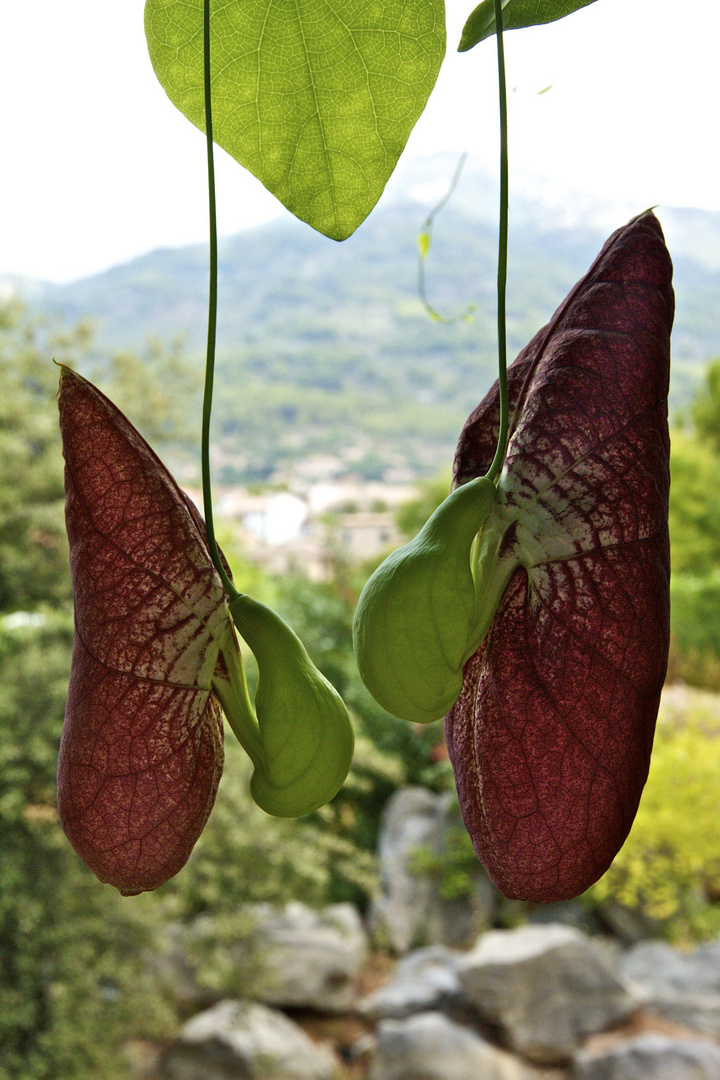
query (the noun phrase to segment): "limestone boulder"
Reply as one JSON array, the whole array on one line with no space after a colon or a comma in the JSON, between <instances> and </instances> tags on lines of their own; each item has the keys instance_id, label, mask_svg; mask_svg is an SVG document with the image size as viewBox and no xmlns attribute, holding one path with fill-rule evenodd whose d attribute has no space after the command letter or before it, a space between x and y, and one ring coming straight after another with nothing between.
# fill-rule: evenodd
<instances>
[{"instance_id":1,"label":"limestone boulder","mask_svg":"<svg viewBox=\"0 0 720 1080\"><path fill-rule=\"evenodd\" d=\"M606 1049L579 1052L575 1060L572 1072L572 1080L720 1080L720 1048L710 1042L679 1039L660 1034L644 1034L618 1043Z\"/></svg>"},{"instance_id":2,"label":"limestone boulder","mask_svg":"<svg viewBox=\"0 0 720 1080\"><path fill-rule=\"evenodd\" d=\"M439 841L444 809L443 798L430 790L415 786L397 790L388 801L382 814L378 847L378 859L381 891L372 904L369 917L370 929L377 938L386 940L390 947L400 954L406 952L425 938L427 931L427 918L432 896L432 883L427 876L418 875L413 865L414 854L420 849L434 851Z\"/></svg>"},{"instance_id":3,"label":"limestone boulder","mask_svg":"<svg viewBox=\"0 0 720 1080\"><path fill-rule=\"evenodd\" d=\"M693 953L683 953L662 941L645 941L627 950L619 960L619 970L624 977L648 989L657 990L671 990L694 993L720 993L720 942L715 941L702 946Z\"/></svg>"},{"instance_id":4,"label":"limestone boulder","mask_svg":"<svg viewBox=\"0 0 720 1080\"><path fill-rule=\"evenodd\" d=\"M233 918L203 915L186 924L175 924L166 931L162 949L153 960L183 1010L205 1008L227 998L249 998L272 1006L310 1008L332 1013L346 1012L355 1005L357 978L368 953L368 935L356 908L350 904L336 904L316 911L297 901L281 906L262 904L245 905Z\"/></svg>"},{"instance_id":5,"label":"limestone boulder","mask_svg":"<svg viewBox=\"0 0 720 1080\"><path fill-rule=\"evenodd\" d=\"M482 1018L500 1028L507 1046L537 1063L558 1063L569 1060L588 1035L605 1030L630 1015L637 1007L637 999L615 973L607 957L581 932L567 925L527 925L511 931L492 931L482 935L474 948L459 964L458 975L464 992Z\"/></svg>"},{"instance_id":6,"label":"limestone boulder","mask_svg":"<svg viewBox=\"0 0 720 1080\"><path fill-rule=\"evenodd\" d=\"M606 930L610 931L619 942L628 947L657 936L660 928L657 922L645 914L642 910L624 905L613 898L608 898L601 902L596 912L596 917Z\"/></svg>"},{"instance_id":7,"label":"limestone boulder","mask_svg":"<svg viewBox=\"0 0 720 1080\"><path fill-rule=\"evenodd\" d=\"M412 951L399 960L391 982L369 995L360 1002L360 1011L370 1021L404 1018L419 1012L436 1011L446 1011L453 1008L463 996L457 970L464 954L441 945L434 945Z\"/></svg>"},{"instance_id":8,"label":"limestone boulder","mask_svg":"<svg viewBox=\"0 0 720 1080\"><path fill-rule=\"evenodd\" d=\"M491 923L499 901L499 895L478 862L469 896L455 899L446 899L431 875L417 872L417 851L433 854L443 850L448 829L460 827L456 799L448 794L441 795L419 786L409 786L394 792L383 810L377 854L381 888L370 909L369 925L375 939L401 954L415 947L437 943L455 947L467 947L474 941L479 931Z\"/></svg>"},{"instance_id":9,"label":"limestone boulder","mask_svg":"<svg viewBox=\"0 0 720 1080\"><path fill-rule=\"evenodd\" d=\"M689 954L681 953L665 942L642 942L622 955L619 966L622 975L633 983L645 1009L649 1012L713 1038L720 1038L720 943L712 942Z\"/></svg>"},{"instance_id":10,"label":"limestone boulder","mask_svg":"<svg viewBox=\"0 0 720 1080\"><path fill-rule=\"evenodd\" d=\"M385 1020L378 1025L376 1050L368 1075L368 1080L528 1080L535 1074L516 1058L493 1046L468 1027L456 1023L441 1012L429 1011L403 1019Z\"/></svg>"},{"instance_id":11,"label":"limestone boulder","mask_svg":"<svg viewBox=\"0 0 720 1080\"><path fill-rule=\"evenodd\" d=\"M720 1039L720 995L688 993L673 991L659 991L643 996L643 1007L649 1013L714 1039Z\"/></svg>"},{"instance_id":12,"label":"limestone boulder","mask_svg":"<svg viewBox=\"0 0 720 1080\"><path fill-rule=\"evenodd\" d=\"M255 927L247 945L252 953L254 973L246 990L247 995L270 1005L289 1008L306 1007L325 1012L343 1012L353 1007L356 996L356 980L367 956L368 938L357 909L349 903L337 904L316 911L295 900L280 909L258 904L250 912Z\"/></svg>"},{"instance_id":13,"label":"limestone boulder","mask_svg":"<svg viewBox=\"0 0 720 1080\"><path fill-rule=\"evenodd\" d=\"M330 1049L313 1043L301 1028L281 1013L258 1003L226 1000L195 1016L184 1025L177 1039L162 1055L158 1068L158 1076L163 1080L336 1080L339 1064Z\"/></svg>"}]
</instances>

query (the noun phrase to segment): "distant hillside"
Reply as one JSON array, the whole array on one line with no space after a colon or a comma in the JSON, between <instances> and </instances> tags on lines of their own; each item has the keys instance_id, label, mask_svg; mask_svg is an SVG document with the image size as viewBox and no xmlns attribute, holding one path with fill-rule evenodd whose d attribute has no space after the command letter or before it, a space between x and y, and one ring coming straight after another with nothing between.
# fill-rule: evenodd
<instances>
[{"instance_id":1,"label":"distant hillside","mask_svg":"<svg viewBox=\"0 0 720 1080\"><path fill-rule=\"evenodd\" d=\"M451 157L440 155L403 166L379 207L351 239L338 245L289 217L221 241L217 421L224 440L226 477L263 478L295 457L331 453L372 479L391 465L428 474L448 465L452 446L465 417L495 376L496 196L493 183L480 170L469 166L452 202L436 221L427 286L436 308L451 315L475 303L474 323L434 324L418 303L416 237L432 200L439 197L455 165ZM185 337L188 350L201 364L206 318L207 252L204 245L152 253L98 275L60 287L34 287L33 305L73 320L91 315L98 323L98 346L107 351L141 346L149 336ZM542 185L524 177L513 197L508 316L511 354L517 352L550 315L572 284L585 272L608 233L643 207L614 207L547 195ZM677 317L674 338L673 407L686 400L705 362L720 350L720 213L659 209L676 266Z\"/></svg>"}]
</instances>

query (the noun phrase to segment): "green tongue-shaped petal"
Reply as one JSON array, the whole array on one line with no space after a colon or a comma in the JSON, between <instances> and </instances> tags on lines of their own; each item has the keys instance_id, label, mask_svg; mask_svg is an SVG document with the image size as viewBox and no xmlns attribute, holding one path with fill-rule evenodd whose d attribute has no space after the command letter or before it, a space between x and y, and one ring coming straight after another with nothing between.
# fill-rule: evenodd
<instances>
[{"instance_id":1,"label":"green tongue-shaped petal","mask_svg":"<svg viewBox=\"0 0 720 1080\"><path fill-rule=\"evenodd\" d=\"M401 719L424 723L440 719L454 704L461 688L463 664L476 648L477 610L470 556L473 540L495 505L496 489L490 480L481 477L455 490L431 517L418 535L408 544L391 554L369 579L360 598L355 615L353 633L356 660L364 682L379 704Z\"/></svg>"},{"instance_id":2,"label":"green tongue-shaped petal","mask_svg":"<svg viewBox=\"0 0 720 1080\"><path fill-rule=\"evenodd\" d=\"M229 605L233 621L255 656L260 671L255 703L261 746L260 753L251 753L255 766L251 787L253 797L261 808L274 815L291 817L306 814L331 800L344 782L352 760L354 737L347 709L339 695L314 665L297 636L273 610L245 595L239 595Z\"/></svg>"}]
</instances>

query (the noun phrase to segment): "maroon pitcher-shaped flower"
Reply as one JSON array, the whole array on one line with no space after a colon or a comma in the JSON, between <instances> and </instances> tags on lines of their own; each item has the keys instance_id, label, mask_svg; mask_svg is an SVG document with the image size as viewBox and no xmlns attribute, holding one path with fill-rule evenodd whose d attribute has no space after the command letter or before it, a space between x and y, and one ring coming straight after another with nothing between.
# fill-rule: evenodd
<instances>
[{"instance_id":1,"label":"maroon pitcher-shaped flower","mask_svg":"<svg viewBox=\"0 0 720 1080\"><path fill-rule=\"evenodd\" d=\"M495 508L481 531L474 567L486 611L494 612L481 645L465 665L461 695L446 718L446 734L464 820L481 861L505 896L551 902L581 893L604 873L629 832L646 778L660 694L666 672L669 632L669 548L667 522L669 479L667 407L670 332L673 318L672 268L657 218L648 211L611 236L591 269L509 369L511 435ZM459 441L455 464L456 483L486 474L496 447L499 412L497 384L468 419Z\"/></svg>"},{"instance_id":2,"label":"maroon pitcher-shaped flower","mask_svg":"<svg viewBox=\"0 0 720 1080\"><path fill-rule=\"evenodd\" d=\"M69 369L63 369L59 395L60 420L66 464L66 516L75 604L75 635L70 684L58 766L58 803L61 822L74 848L99 877L127 895L156 888L183 867L212 808L223 765L222 713L254 763L249 789L258 805L271 814L287 817L306 815L333 798L344 781L352 759L354 736L348 712L337 692L321 674L290 627L269 607L234 589L225 564L230 600L208 552L205 525L196 509L134 427L100 391ZM259 673L254 705L250 702L235 627L255 654Z\"/></svg>"},{"instance_id":3,"label":"maroon pitcher-shaped flower","mask_svg":"<svg viewBox=\"0 0 720 1080\"><path fill-rule=\"evenodd\" d=\"M211 811L223 765L222 713L210 687L221 645L231 644L232 630L223 589L206 549L204 526L196 510L146 443L114 405L86 380L64 367L59 392L60 421L66 464L66 516L75 604L75 633L70 684L58 767L58 806L62 825L76 850L102 881L114 884L125 895L156 888L184 865Z\"/></svg>"}]
</instances>

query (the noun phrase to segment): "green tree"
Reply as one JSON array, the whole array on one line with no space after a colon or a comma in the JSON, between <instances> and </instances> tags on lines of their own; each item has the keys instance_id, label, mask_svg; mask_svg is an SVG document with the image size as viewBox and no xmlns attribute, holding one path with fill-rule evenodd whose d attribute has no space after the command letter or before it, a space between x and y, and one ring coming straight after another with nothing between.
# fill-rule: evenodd
<instances>
[{"instance_id":1,"label":"green tree","mask_svg":"<svg viewBox=\"0 0 720 1080\"><path fill-rule=\"evenodd\" d=\"M0 475L4 478L0 488L0 611L31 610L41 604L68 605L71 598L64 516L63 464L55 399L59 370L49 359L75 367L87 364L92 342L92 325L84 320L71 328L35 315L21 303L16 301L0 306ZM194 368L186 362L178 342L168 351L157 342L150 342L143 357L129 352L113 354L102 364L94 364L101 387L129 412L145 435L156 442L176 443L188 439L188 411L199 405L199 379Z\"/></svg>"},{"instance_id":2,"label":"green tree","mask_svg":"<svg viewBox=\"0 0 720 1080\"><path fill-rule=\"evenodd\" d=\"M128 904L111 888L100 884L69 847L60 827L55 808L55 768L66 692L72 630L68 615L16 614L0 618L0 841L3 853L0 875L0 1080L77 1080L92 1076L121 1080L128 1072L121 1050L130 1033L154 1037L169 1034L171 1018L160 983L146 957L159 912L148 902Z\"/></svg>"},{"instance_id":3,"label":"green tree","mask_svg":"<svg viewBox=\"0 0 720 1080\"><path fill-rule=\"evenodd\" d=\"M70 598L67 549L63 512L64 489L61 449L53 400L57 385L57 370L48 359L54 354L63 362L86 348L89 328L82 324L73 331L56 333L42 320L29 318L24 307L15 303L0 309L0 475L4 478L0 488L0 611L34 608L38 603L67 604Z\"/></svg>"},{"instance_id":4,"label":"green tree","mask_svg":"<svg viewBox=\"0 0 720 1080\"><path fill-rule=\"evenodd\" d=\"M671 649L669 675L671 680L680 678L694 685L720 690L720 446L717 425L720 421L720 359L710 364L691 404L690 411L695 426L691 430L677 426L671 432L671 484L669 518L672 564L671 591Z\"/></svg>"},{"instance_id":5,"label":"green tree","mask_svg":"<svg viewBox=\"0 0 720 1080\"><path fill-rule=\"evenodd\" d=\"M63 467L55 398L59 371L49 358L73 365L87 364L93 335L87 322L68 328L36 316L17 302L0 308L0 677L0 963L0 1080L85 1080L89 1075L118 1080L129 1072L121 1051L129 1036L166 1037L175 1024L163 986L147 955L156 948L156 932L166 907L145 897L128 904L111 887L101 885L70 848L59 824L55 804L55 775L72 645L72 598L65 537ZM157 433L174 434L167 381L181 369L181 357L153 346L148 369L138 357L118 356L108 361L109 376L123 379L126 400L146 402L145 422Z\"/></svg>"},{"instance_id":6,"label":"green tree","mask_svg":"<svg viewBox=\"0 0 720 1080\"><path fill-rule=\"evenodd\" d=\"M677 428L672 431L671 458L671 480L669 522L672 551L672 574L689 574L700 577L720 568L720 459L713 445L706 436ZM706 401L706 395L697 395L696 404L701 405Z\"/></svg>"},{"instance_id":7,"label":"green tree","mask_svg":"<svg viewBox=\"0 0 720 1080\"><path fill-rule=\"evenodd\" d=\"M720 841L716 824L720 810L720 720L716 696L686 691L678 699L664 698L657 729L649 776L631 833L607 874L590 891L588 899L603 899L611 896L630 907L639 908L663 924L669 936L688 941L717 934L720 924L720 909L715 902L720 892Z\"/></svg>"},{"instance_id":8,"label":"green tree","mask_svg":"<svg viewBox=\"0 0 720 1080\"><path fill-rule=\"evenodd\" d=\"M720 453L720 356L709 364L706 370L703 382L695 395L690 412L692 422L697 433L709 441L715 450Z\"/></svg>"},{"instance_id":9,"label":"green tree","mask_svg":"<svg viewBox=\"0 0 720 1080\"><path fill-rule=\"evenodd\" d=\"M176 338L168 349L159 338L150 338L142 354L126 350L112 353L109 359L96 363L90 375L91 379L101 385L105 394L124 412L152 445L194 447L196 441L193 437L200 429L200 401L202 378L200 369L185 356L182 338Z\"/></svg>"}]
</instances>

